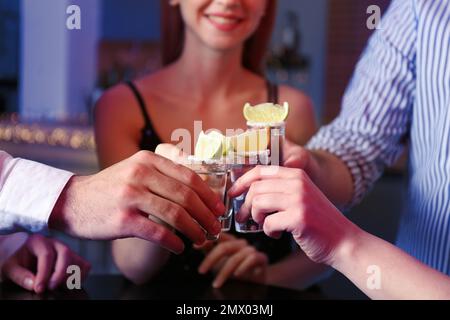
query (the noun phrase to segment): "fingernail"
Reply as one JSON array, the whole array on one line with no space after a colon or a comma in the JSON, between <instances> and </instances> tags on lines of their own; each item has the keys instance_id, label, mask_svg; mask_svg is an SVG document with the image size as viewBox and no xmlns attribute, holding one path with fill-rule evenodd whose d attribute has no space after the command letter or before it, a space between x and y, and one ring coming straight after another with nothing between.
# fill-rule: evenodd
<instances>
[{"instance_id":1,"label":"fingernail","mask_svg":"<svg viewBox=\"0 0 450 320\"><path fill-rule=\"evenodd\" d=\"M220 288L221 284L217 281L214 281L212 285L214 289L215 288Z\"/></svg>"},{"instance_id":2,"label":"fingernail","mask_svg":"<svg viewBox=\"0 0 450 320\"><path fill-rule=\"evenodd\" d=\"M225 207L223 203L224 202L218 202L215 207L215 212L220 215L223 215L225 212Z\"/></svg>"},{"instance_id":3,"label":"fingernail","mask_svg":"<svg viewBox=\"0 0 450 320\"><path fill-rule=\"evenodd\" d=\"M29 290L32 290L33 288L34 283L32 279L30 278L25 278L23 282L24 287Z\"/></svg>"},{"instance_id":4,"label":"fingernail","mask_svg":"<svg viewBox=\"0 0 450 320\"><path fill-rule=\"evenodd\" d=\"M199 266L198 271L200 274L205 274L206 272L205 268L201 267L200 268Z\"/></svg>"}]
</instances>

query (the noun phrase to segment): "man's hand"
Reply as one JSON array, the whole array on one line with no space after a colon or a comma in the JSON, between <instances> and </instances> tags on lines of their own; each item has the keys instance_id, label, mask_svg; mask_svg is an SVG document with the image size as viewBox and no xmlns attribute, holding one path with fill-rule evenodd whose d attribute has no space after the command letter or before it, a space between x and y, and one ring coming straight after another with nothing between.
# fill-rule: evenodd
<instances>
[{"instance_id":1,"label":"man's hand","mask_svg":"<svg viewBox=\"0 0 450 320\"><path fill-rule=\"evenodd\" d=\"M149 215L154 216L184 234L196 244L201 244L206 240L205 233L218 234L222 228L217 218L226 211L221 200L194 172L183 166L148 151L140 151L133 156L94 175L86 177L72 177L58 200L49 220L49 226L80 238L107 240L131 237L136 237L156 243L176 253L182 252L184 248L183 241L167 228L149 219Z\"/></svg>"},{"instance_id":2,"label":"man's hand","mask_svg":"<svg viewBox=\"0 0 450 320\"><path fill-rule=\"evenodd\" d=\"M238 179L228 193L231 197L235 197L247 191L246 199L235 219L240 222L246 221L250 216L258 223L263 225L264 232L269 236L276 238L284 231L292 233L296 242L313 262L332 265L344 244L352 242L357 234L359 229L343 216L313 183L304 170L280 167L270 176L266 174L268 169L260 166L253 169ZM274 190L273 186L280 186Z\"/></svg>"},{"instance_id":3,"label":"man's hand","mask_svg":"<svg viewBox=\"0 0 450 320\"><path fill-rule=\"evenodd\" d=\"M2 268L2 273L5 278L28 290L40 293L47 289L54 290L63 284L68 276L66 272L68 266L72 265L76 265L80 267L83 279L87 276L90 268L90 264L73 252L66 246L62 243L56 240L44 237L36 234L30 236L22 247L12 256L5 262Z\"/></svg>"}]
</instances>

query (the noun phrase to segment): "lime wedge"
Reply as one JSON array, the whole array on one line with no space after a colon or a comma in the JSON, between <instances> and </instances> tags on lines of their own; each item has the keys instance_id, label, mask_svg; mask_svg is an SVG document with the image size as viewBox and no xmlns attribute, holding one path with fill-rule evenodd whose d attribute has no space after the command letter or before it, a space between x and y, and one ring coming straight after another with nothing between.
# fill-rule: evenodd
<instances>
[{"instance_id":1,"label":"lime wedge","mask_svg":"<svg viewBox=\"0 0 450 320\"><path fill-rule=\"evenodd\" d=\"M210 133L206 134L202 131L201 131L196 144L194 154L196 158L201 160L220 159L223 153L225 141L225 137L219 132L215 131L211 131Z\"/></svg>"},{"instance_id":2,"label":"lime wedge","mask_svg":"<svg viewBox=\"0 0 450 320\"><path fill-rule=\"evenodd\" d=\"M252 107L249 103L245 104L243 110L244 118L248 121L256 123L276 123L285 121L288 115L289 111L289 106L286 101L282 106L277 104L269 103L260 104Z\"/></svg>"},{"instance_id":3,"label":"lime wedge","mask_svg":"<svg viewBox=\"0 0 450 320\"><path fill-rule=\"evenodd\" d=\"M266 150L268 148L270 137L270 131L264 128L263 129L253 130L249 130L239 135L232 137L231 142L234 151L240 154L245 153L257 152Z\"/></svg>"}]
</instances>

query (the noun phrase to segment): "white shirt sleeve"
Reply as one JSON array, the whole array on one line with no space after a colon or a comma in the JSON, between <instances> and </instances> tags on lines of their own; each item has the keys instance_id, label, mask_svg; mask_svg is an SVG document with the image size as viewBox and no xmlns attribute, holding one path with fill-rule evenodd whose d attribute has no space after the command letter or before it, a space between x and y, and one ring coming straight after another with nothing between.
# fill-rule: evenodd
<instances>
[{"instance_id":1,"label":"white shirt sleeve","mask_svg":"<svg viewBox=\"0 0 450 320\"><path fill-rule=\"evenodd\" d=\"M40 232L46 230L49 217L56 202L60 194L73 173L58 169L32 161L18 158L13 158L4 151L0 151L0 233L10 233L20 231Z\"/></svg>"}]
</instances>

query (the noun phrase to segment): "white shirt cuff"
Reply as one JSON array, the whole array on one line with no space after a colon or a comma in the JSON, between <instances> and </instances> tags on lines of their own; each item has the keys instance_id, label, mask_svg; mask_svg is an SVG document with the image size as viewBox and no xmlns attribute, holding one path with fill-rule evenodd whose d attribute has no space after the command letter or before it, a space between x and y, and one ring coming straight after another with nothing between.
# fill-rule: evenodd
<instances>
[{"instance_id":1,"label":"white shirt cuff","mask_svg":"<svg viewBox=\"0 0 450 320\"><path fill-rule=\"evenodd\" d=\"M2 172L2 180L3 185L0 194L0 232L12 232L24 230L32 232L39 232L47 230L47 225L49 217L57 200L66 184L73 174L69 172L28 160L15 158L8 161L8 168Z\"/></svg>"}]
</instances>

